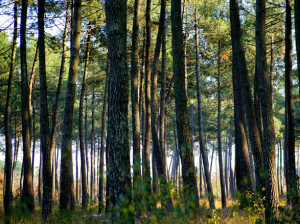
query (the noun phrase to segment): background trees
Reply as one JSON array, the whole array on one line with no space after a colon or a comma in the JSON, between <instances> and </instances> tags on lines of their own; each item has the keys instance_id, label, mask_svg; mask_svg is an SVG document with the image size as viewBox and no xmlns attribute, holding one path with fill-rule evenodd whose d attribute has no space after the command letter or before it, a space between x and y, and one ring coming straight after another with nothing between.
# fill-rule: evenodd
<instances>
[{"instance_id":1,"label":"background trees","mask_svg":"<svg viewBox=\"0 0 300 224\"><path fill-rule=\"evenodd\" d=\"M247 192L259 191L262 199L266 195L267 220L272 218L271 211L275 212L277 207L277 192L288 195L289 203L296 206L299 196L297 177L299 168L299 127L298 82L295 78L292 62L297 63L290 48L297 37L297 3L277 1L184 1L110 1L106 3L94 0L74 1L45 1L45 6L25 1L18 8L15 1L5 0L0 3L3 10L0 19L16 22L15 15L21 15L20 43L16 43L17 34L11 24L5 22L1 25L0 52L1 83L0 94L1 133L5 134L7 145L0 143L0 148L5 150L5 204L8 209L19 188L24 202L30 211L34 210L33 198L37 191L44 205L60 200L60 209L73 210L78 202L85 208L93 209L95 199L99 197L99 213L112 210L115 215L131 219L135 208L139 216L153 209L171 209L181 203L188 208L196 208L187 204L185 196L193 198L194 205L198 206L199 196L208 201L211 209L218 207L220 194L224 207L236 197L245 207L247 203ZM291 18L295 12L296 37L291 36L292 27ZM80 146L80 157L75 152L76 146ZM65 99L64 109L60 102ZM75 179L74 170L79 171ZM162 201L161 207L155 201ZM50 108L53 113L47 115ZM130 70L131 81L128 76Z\"/></svg>"}]
</instances>

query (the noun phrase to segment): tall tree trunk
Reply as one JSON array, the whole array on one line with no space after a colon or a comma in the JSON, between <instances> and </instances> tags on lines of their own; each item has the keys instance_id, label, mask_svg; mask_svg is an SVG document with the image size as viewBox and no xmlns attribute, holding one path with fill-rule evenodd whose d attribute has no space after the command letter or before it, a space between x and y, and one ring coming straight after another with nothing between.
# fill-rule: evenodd
<instances>
[{"instance_id":1,"label":"tall tree trunk","mask_svg":"<svg viewBox=\"0 0 300 224\"><path fill-rule=\"evenodd\" d=\"M86 166L88 169L88 163L87 156L88 150L85 151L85 147L87 149L88 147L86 142L86 140L84 144L83 127L83 109L84 97L86 96L87 86L86 82L87 76L87 72L89 61L90 44L91 36L91 30L89 26L88 31L88 35L86 45L85 59L85 63L84 72L82 80L82 86L80 98L79 109L79 137L80 143L81 163L82 187L82 208L86 208L88 200L87 189L88 180L87 182L88 170L86 174ZM85 135L87 135L87 127L85 130Z\"/></svg>"},{"instance_id":2,"label":"tall tree trunk","mask_svg":"<svg viewBox=\"0 0 300 224\"><path fill-rule=\"evenodd\" d=\"M145 67L145 110L145 137L143 149L143 154L144 184L146 188L147 195L151 196L151 191L152 193L151 186L150 163L150 146L151 124L151 96L150 81L151 77L150 68L150 58L151 36L151 25L150 27L151 20L150 16L151 8L151 0L147 0L146 9L146 44ZM146 196L146 200L148 200L147 198Z\"/></svg>"},{"instance_id":3,"label":"tall tree trunk","mask_svg":"<svg viewBox=\"0 0 300 224\"><path fill-rule=\"evenodd\" d=\"M87 114L88 109L87 102L87 85L86 85L84 98L85 100L85 114L84 118L85 120L85 124L84 143L86 159L86 168L87 174L86 176L87 186L89 185L89 161L88 156L89 152L88 139L88 123L87 119L88 113ZM89 188L87 187L87 195L89 195Z\"/></svg>"},{"instance_id":4,"label":"tall tree trunk","mask_svg":"<svg viewBox=\"0 0 300 224\"><path fill-rule=\"evenodd\" d=\"M289 185L289 192L287 192L288 198L288 202L294 206L296 206L299 202L299 193L297 181L298 177L296 175L295 152L295 124L294 111L293 88L292 65L292 57L291 53L292 49L292 43L291 34L292 30L291 13L291 0L286 0L286 18L285 41L285 87L286 107L285 112L287 116L287 124L286 122L287 130L287 174L287 185Z\"/></svg>"},{"instance_id":5,"label":"tall tree trunk","mask_svg":"<svg viewBox=\"0 0 300 224\"><path fill-rule=\"evenodd\" d=\"M222 204L222 208L226 208L226 199L225 184L223 167L222 150L222 144L221 131L222 133L221 126L221 42L219 39L218 44L218 131L217 135L218 141L218 157L219 161L220 179L221 190Z\"/></svg>"},{"instance_id":6,"label":"tall tree trunk","mask_svg":"<svg viewBox=\"0 0 300 224\"><path fill-rule=\"evenodd\" d=\"M105 0L106 23L108 44L108 52L110 63L109 79L110 81L109 110L108 114L109 118L108 125L109 151L109 173L110 200L112 207L120 206L124 206L124 201L120 197L125 197L130 204L131 198L130 194L131 190L130 169L130 154L128 134L128 98L129 94L128 83L129 79L128 74L126 41L127 35L127 27L126 23L127 11L127 0ZM125 217L129 222L132 218L132 213L126 218L124 213L120 212L120 217L124 222ZM112 218L113 222L117 219L117 215L115 211L112 211Z\"/></svg>"},{"instance_id":7,"label":"tall tree trunk","mask_svg":"<svg viewBox=\"0 0 300 224\"><path fill-rule=\"evenodd\" d=\"M187 187L189 192L185 192L188 200L195 200L195 207L198 208L199 206L199 201L194 161L193 152L191 144L191 137L189 129L189 122L187 110L187 95L185 87L185 83L186 81L185 76L184 59L183 36L182 29L181 6L181 0L172 0L171 5L172 38L173 58L174 85L175 95L176 119L177 126L179 147L181 156L182 164L182 172L183 182L186 188Z\"/></svg>"},{"instance_id":8,"label":"tall tree trunk","mask_svg":"<svg viewBox=\"0 0 300 224\"><path fill-rule=\"evenodd\" d=\"M106 129L106 125L107 107L108 89L109 69L109 64L107 60L107 71L105 85L105 90L104 95L102 112L101 123L101 142L100 157L99 184L99 203L98 214L102 214L101 213L104 207L104 169L103 171L104 165L104 154L105 148L104 143L105 145Z\"/></svg>"},{"instance_id":9,"label":"tall tree trunk","mask_svg":"<svg viewBox=\"0 0 300 224\"><path fill-rule=\"evenodd\" d=\"M75 98L76 84L78 69L79 55L80 43L81 21L81 0L74 0L74 21L72 29L74 33L72 37L71 48L71 54L68 80L66 96L64 113L63 132L62 142L61 159L61 173L60 188L61 192L60 197L60 209L65 210L75 210L74 191L73 171L72 152L72 132L73 122L74 102Z\"/></svg>"},{"instance_id":10,"label":"tall tree trunk","mask_svg":"<svg viewBox=\"0 0 300 224\"><path fill-rule=\"evenodd\" d=\"M134 5L134 14L132 32L132 42L131 51L132 49L131 58L131 90L132 112L132 123L133 145L133 176L134 198L136 206L136 210L137 214L140 214L140 209L141 209L138 205L141 201L141 197L138 186L141 185L141 166L140 143L140 123L139 100L138 82L139 66L139 53L138 49L139 41L139 28L140 0L135 0Z\"/></svg>"},{"instance_id":11,"label":"tall tree trunk","mask_svg":"<svg viewBox=\"0 0 300 224\"><path fill-rule=\"evenodd\" d=\"M9 220L11 213L11 207L13 195L12 190L13 179L12 164L12 142L10 130L11 129L10 125L11 121L11 98L12 82L14 74L17 43L17 30L18 26L17 19L17 12L18 2L14 2L14 26L13 41L11 58L9 75L7 91L6 107L5 112L4 118L5 140L5 144L6 148L5 153L5 183L4 206L4 211L7 219Z\"/></svg>"},{"instance_id":12,"label":"tall tree trunk","mask_svg":"<svg viewBox=\"0 0 300 224\"><path fill-rule=\"evenodd\" d=\"M261 188L262 190L263 182L261 176L263 165L263 157L261 141L257 123L255 117L254 107L253 104L247 67L244 48L243 43L239 15L238 0L230 0L230 10L231 30L231 34L234 59L237 64L236 78L237 83L237 87L243 89L241 94L242 98L238 98L239 102L243 98L243 103L242 107L245 107L247 121L251 145L254 156L255 161L256 181L256 188L262 193Z\"/></svg>"},{"instance_id":13,"label":"tall tree trunk","mask_svg":"<svg viewBox=\"0 0 300 224\"><path fill-rule=\"evenodd\" d=\"M53 152L55 148L55 135L57 126L57 122L59 113L58 114L60 99L61 91L63 78L65 67L66 52L67 50L66 46L68 30L69 22L69 20L70 0L67 0L66 18L65 23L65 27L62 39L63 39L62 46L61 63L60 67L59 78L57 87L56 94L55 102L53 106L52 119L52 123L50 139L50 144L51 152Z\"/></svg>"},{"instance_id":14,"label":"tall tree trunk","mask_svg":"<svg viewBox=\"0 0 300 224\"><path fill-rule=\"evenodd\" d=\"M91 171L90 188L90 198L91 202L93 201L94 187L94 156L95 158L94 149L94 117L94 105L95 97L94 88L93 86L92 101L92 122L91 139Z\"/></svg>"},{"instance_id":15,"label":"tall tree trunk","mask_svg":"<svg viewBox=\"0 0 300 224\"><path fill-rule=\"evenodd\" d=\"M30 142L30 130L29 107L29 79L27 71L26 40L26 32L27 16L28 0L22 0L21 26L20 35L20 41L21 73L21 103L22 125L22 133L23 149L24 177L23 184L22 201L28 209L29 213L34 213L35 208L34 207L34 199L32 183L31 157Z\"/></svg>"},{"instance_id":16,"label":"tall tree trunk","mask_svg":"<svg viewBox=\"0 0 300 224\"><path fill-rule=\"evenodd\" d=\"M163 23L162 44L162 56L161 67L160 84L161 88L160 95L160 104L159 125L159 136L160 134L159 142L161 151L163 158L163 162L165 165L165 169L167 169L167 149L165 146L166 142L165 139L166 133L166 129L165 120L167 116L166 115L166 75L167 77L166 70L166 30L167 28L166 23L166 19L165 17Z\"/></svg>"},{"instance_id":17,"label":"tall tree trunk","mask_svg":"<svg viewBox=\"0 0 300 224\"><path fill-rule=\"evenodd\" d=\"M162 0L161 5L159 25L159 28L157 36L154 56L153 63L153 68L151 76L151 123L152 139L152 143L153 148L152 149L155 156L153 157L157 160L155 162L160 182L160 188L162 195L162 207L166 207L169 211L173 209L172 201L171 198L170 193L165 186L167 184L166 163L164 156L164 152L160 145L160 140L158 139L162 139L165 137L160 132L158 135L158 130L157 123L158 125L157 116L157 93L158 65L160 52L162 41L162 36L164 31L165 25L166 1ZM164 120L161 121L164 122Z\"/></svg>"},{"instance_id":18,"label":"tall tree trunk","mask_svg":"<svg viewBox=\"0 0 300 224\"><path fill-rule=\"evenodd\" d=\"M46 62L45 51L45 32L44 30L45 0L38 0L38 33L39 55L39 65L40 87L40 108L41 106L40 123L41 149L43 153L43 188L42 211L42 218L45 223L48 219L52 212L52 190L53 184L52 179L52 154L50 146L50 133L49 124L47 92Z\"/></svg>"},{"instance_id":19,"label":"tall tree trunk","mask_svg":"<svg viewBox=\"0 0 300 224\"><path fill-rule=\"evenodd\" d=\"M202 157L207 187L208 193L208 197L210 208L210 209L214 209L215 207L214 200L213 191L210 172L209 169L209 165L207 153L205 146L204 140L203 129L203 125L202 104L201 94L200 73L200 67L199 46L198 27L197 14L197 9L195 12L195 32L196 52L196 68L197 88L198 109L199 135L199 143L201 155L199 158L200 161Z\"/></svg>"},{"instance_id":20,"label":"tall tree trunk","mask_svg":"<svg viewBox=\"0 0 300 224\"><path fill-rule=\"evenodd\" d=\"M267 174L264 178L266 192L265 190L265 194L266 198L265 203L265 215L266 223L272 223L272 217L276 214L277 210L278 202L278 192L276 180L276 162L275 158L276 154L275 149L275 133L273 117L272 100L272 94L268 70L266 54L266 38L265 40L266 30L265 26L266 20L266 0L257 0L256 7L256 50L257 70L258 76L260 80L260 86L261 105L265 105L262 107L263 133L263 141L264 169ZM287 53L286 55L286 66L288 64ZM286 53L288 50L286 48Z\"/></svg>"}]
</instances>

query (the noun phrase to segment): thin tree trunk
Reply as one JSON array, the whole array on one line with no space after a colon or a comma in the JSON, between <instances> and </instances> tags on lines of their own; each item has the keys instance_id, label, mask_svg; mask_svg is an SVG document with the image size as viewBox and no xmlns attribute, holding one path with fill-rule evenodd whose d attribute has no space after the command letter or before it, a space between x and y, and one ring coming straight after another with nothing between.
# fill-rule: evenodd
<instances>
[{"instance_id":1,"label":"thin tree trunk","mask_svg":"<svg viewBox=\"0 0 300 224\"><path fill-rule=\"evenodd\" d=\"M205 175L207 188L208 192L208 196L210 207L210 209L214 209L215 207L214 201L213 190L211 181L211 177L209 167L207 152L205 148L204 138L203 131L203 125L202 104L201 94L200 73L200 67L199 46L198 27L197 16L197 9L195 12L195 19L196 17L195 24L195 28L196 56L196 68L197 88L198 109L199 134L199 143L201 155L200 157L199 157L201 161L201 157L202 155L203 164Z\"/></svg>"},{"instance_id":2,"label":"thin tree trunk","mask_svg":"<svg viewBox=\"0 0 300 224\"><path fill-rule=\"evenodd\" d=\"M300 0L294 0L295 20L295 32L296 46L297 64L297 68L298 82L298 86L299 96L300 94Z\"/></svg>"},{"instance_id":3,"label":"thin tree trunk","mask_svg":"<svg viewBox=\"0 0 300 224\"><path fill-rule=\"evenodd\" d=\"M133 178L134 196L135 204L138 205L141 201L141 196L138 188L141 184L141 166L140 143L140 122L139 101L138 84L139 62L139 53L138 49L139 41L139 28L140 0L135 0L134 5L134 14L132 32L132 45L131 50L132 48L131 59L131 90L132 112L132 123L133 145ZM136 211L139 216L141 212L139 206L136 206Z\"/></svg>"},{"instance_id":4,"label":"thin tree trunk","mask_svg":"<svg viewBox=\"0 0 300 224\"><path fill-rule=\"evenodd\" d=\"M22 124L22 130L23 152L23 157L24 175L22 197L22 201L28 209L29 213L34 213L35 208L34 207L34 199L32 183L31 161L30 138L30 130L29 107L29 87L28 82L29 80L27 71L26 40L26 32L27 16L28 0L22 0L21 26L20 35L20 46L21 68L21 102Z\"/></svg>"},{"instance_id":5,"label":"thin tree trunk","mask_svg":"<svg viewBox=\"0 0 300 224\"><path fill-rule=\"evenodd\" d=\"M91 139L91 167L90 190L90 198L91 202L93 201L94 187L94 156L95 158L94 151L94 119L94 106L95 96L94 89L93 87L92 100L92 122Z\"/></svg>"},{"instance_id":6,"label":"thin tree trunk","mask_svg":"<svg viewBox=\"0 0 300 224\"><path fill-rule=\"evenodd\" d=\"M87 143L87 128L85 128L85 143L84 144L83 129L83 108L84 98L86 95L87 84L86 83L87 76L87 72L89 61L89 54L90 44L91 34L91 30L89 27L88 31L88 35L86 45L85 60L86 58L85 63L84 72L82 80L82 86L80 98L79 109L79 138L80 142L81 164L82 186L82 207L85 208L87 207L88 199L87 190L88 180L88 160L87 158L88 150L85 151L85 147L86 149L88 148ZM85 123L85 127L86 127L87 123L87 120ZM86 173L86 169L87 167L87 171Z\"/></svg>"},{"instance_id":7,"label":"thin tree trunk","mask_svg":"<svg viewBox=\"0 0 300 224\"><path fill-rule=\"evenodd\" d=\"M151 76L150 69L150 58L151 36L151 29L150 25L151 21L150 17L151 5L151 0L147 0L146 9L146 44L145 67L145 108L146 106L145 115L145 137L143 149L143 154L144 180L144 184L146 188L147 195L150 197L152 192L151 187L150 164L150 146L151 124L151 95L150 80ZM146 201L149 201L148 200L146 196Z\"/></svg>"},{"instance_id":8,"label":"thin tree trunk","mask_svg":"<svg viewBox=\"0 0 300 224\"><path fill-rule=\"evenodd\" d=\"M61 91L63 78L65 67L66 53L67 49L66 46L68 30L69 22L69 14L70 4L70 0L67 0L67 7L66 14L65 27L62 39L63 39L62 46L61 63L60 67L59 78L57 87L56 94L55 102L53 106L52 119L52 123L50 139L51 140L50 144L51 152L53 152L55 148L55 135L57 127L57 123L59 112L59 107Z\"/></svg>"},{"instance_id":9,"label":"thin tree trunk","mask_svg":"<svg viewBox=\"0 0 300 224\"><path fill-rule=\"evenodd\" d=\"M221 76L221 51L221 42L219 39L218 44L218 135L218 157L219 161L220 179L221 190L222 204L222 208L226 208L226 199L225 184L223 167L222 150L222 144L221 131L222 133L221 124Z\"/></svg>"},{"instance_id":10,"label":"thin tree trunk","mask_svg":"<svg viewBox=\"0 0 300 224\"><path fill-rule=\"evenodd\" d=\"M76 202L80 201L79 200L78 189L78 140L76 140Z\"/></svg>"},{"instance_id":11,"label":"thin tree trunk","mask_svg":"<svg viewBox=\"0 0 300 224\"><path fill-rule=\"evenodd\" d=\"M182 163L182 172L183 182L185 187L189 188L188 192L185 192L187 199L195 201L195 208L199 208L199 201L197 183L195 173L194 157L192 148L191 143L191 137L189 129L189 122L187 110L187 93L185 87L186 78L185 80L184 56L183 37L182 29L181 6L181 0L172 0L171 5L172 38L173 60L174 83L175 97L176 116L176 120L178 135L178 139L180 152Z\"/></svg>"},{"instance_id":12,"label":"thin tree trunk","mask_svg":"<svg viewBox=\"0 0 300 224\"><path fill-rule=\"evenodd\" d=\"M229 178L230 188L231 198L235 198L235 183L233 170L232 161L232 135L233 123L233 119L231 115L230 124L230 132L228 148L229 148L229 166L230 174Z\"/></svg>"},{"instance_id":13,"label":"thin tree trunk","mask_svg":"<svg viewBox=\"0 0 300 224\"><path fill-rule=\"evenodd\" d=\"M164 138L164 135L161 133L158 134L157 119L157 86L158 72L157 70L160 53L161 46L162 42L162 38L165 26L166 2L165 0L162 0L161 5L160 17L159 24L159 28L157 36L154 56L153 63L153 69L151 75L151 122L152 140L152 144L153 148L152 149L155 156L153 157L156 159L155 163L160 181L160 189L162 196L162 207L166 207L168 211L169 210L173 210L173 206L170 193L165 186L167 184L166 163L163 148L161 148L160 140ZM165 122L162 119L161 123Z\"/></svg>"},{"instance_id":14,"label":"thin tree trunk","mask_svg":"<svg viewBox=\"0 0 300 224\"><path fill-rule=\"evenodd\" d=\"M287 124L286 122L287 130L287 159L287 183L289 191L287 192L288 202L290 204L292 204L292 206L296 206L299 202L299 193L297 181L298 177L296 175L295 152L295 124L294 111L293 88L292 65L292 43L291 34L292 30L291 13L291 0L286 0L286 18L285 41L285 87L286 107L285 112L287 116ZM273 153L271 153L272 158L274 157ZM273 209L273 205L271 208Z\"/></svg>"},{"instance_id":15,"label":"thin tree trunk","mask_svg":"<svg viewBox=\"0 0 300 224\"><path fill-rule=\"evenodd\" d=\"M13 181L12 158L12 141L10 132L11 126L10 128L11 118L11 98L12 82L14 74L16 54L17 44L17 30L18 26L17 19L17 12L18 2L14 2L14 28L13 39L11 59L7 91L6 106L4 118L5 140L5 147L6 145L5 154L5 185L4 204L5 220L9 222L9 219L11 215L11 207L13 196L12 188Z\"/></svg>"},{"instance_id":16,"label":"thin tree trunk","mask_svg":"<svg viewBox=\"0 0 300 224\"><path fill-rule=\"evenodd\" d=\"M75 210L74 191L73 169L72 154L72 132L73 122L74 102L75 98L76 84L78 69L79 56L80 42L81 20L81 0L74 0L74 21L72 29L74 33L72 37L71 49L71 53L69 73L66 95L64 114L63 130L62 145L61 156L61 160L60 191L61 189L60 198L60 210Z\"/></svg>"},{"instance_id":17,"label":"thin tree trunk","mask_svg":"<svg viewBox=\"0 0 300 224\"><path fill-rule=\"evenodd\" d=\"M107 105L108 91L109 68L109 63L107 59L107 71L105 85L105 90L104 94L103 105L101 121L101 142L100 157L100 161L99 180L99 201L98 214L102 214L101 213L104 207L104 169L103 171L104 165L104 154L105 148L104 143L105 145L106 127Z\"/></svg>"}]
</instances>

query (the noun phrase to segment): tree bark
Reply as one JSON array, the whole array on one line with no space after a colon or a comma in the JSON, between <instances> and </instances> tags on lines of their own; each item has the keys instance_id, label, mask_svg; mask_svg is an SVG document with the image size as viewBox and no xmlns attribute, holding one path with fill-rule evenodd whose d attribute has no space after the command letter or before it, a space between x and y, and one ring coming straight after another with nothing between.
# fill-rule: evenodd
<instances>
[{"instance_id":1,"label":"tree bark","mask_svg":"<svg viewBox=\"0 0 300 224\"><path fill-rule=\"evenodd\" d=\"M8 222L11 215L11 207L13 196L12 189L13 179L12 174L13 176L12 167L12 146L11 129L10 124L11 126L11 98L12 82L14 74L16 54L17 44L17 31L18 27L17 16L17 12L18 2L14 2L14 27L13 38L11 58L9 75L7 91L6 106L4 118L5 144L6 148L5 153L5 183L4 206L4 210L6 218Z\"/></svg>"},{"instance_id":2,"label":"tree bark","mask_svg":"<svg viewBox=\"0 0 300 224\"><path fill-rule=\"evenodd\" d=\"M238 0L230 0L230 11L231 29L231 33L233 52L234 57L237 64L237 71L233 73L238 73L236 77L237 81L237 87L242 89L241 97L237 98L238 102L243 99L243 107L245 107L247 121L251 145L255 161L256 187L262 194L263 181L261 177L261 173L263 168L263 157L261 141L255 116L253 103L250 86L246 61L245 54L242 37L241 30L239 15Z\"/></svg>"},{"instance_id":3,"label":"tree bark","mask_svg":"<svg viewBox=\"0 0 300 224\"><path fill-rule=\"evenodd\" d=\"M87 191L87 187L88 181L87 182L88 171L86 174L86 166L88 169L88 161L86 158L88 151L84 149L88 147L86 143L84 143L83 128L83 109L84 97L86 96L87 86L86 82L87 76L87 72L89 61L89 57L91 34L91 30L92 29L88 28L88 35L86 45L85 59L85 63L84 72L82 80L82 86L80 98L79 109L79 135L80 145L81 161L81 165L82 185L82 207L85 208L87 207L88 199ZM87 130L85 130L86 135L87 134Z\"/></svg>"},{"instance_id":4,"label":"tree bark","mask_svg":"<svg viewBox=\"0 0 300 224\"><path fill-rule=\"evenodd\" d=\"M183 182L188 191L185 192L188 200L195 200L195 208L199 208L199 201L197 185L195 173L195 168L194 161L193 152L191 144L191 137L189 129L189 122L187 110L187 95L185 87L185 83L186 81L185 76L184 57L183 36L182 29L181 6L181 0L172 0L171 5L172 38L173 60L174 83L175 97L176 116L176 120L178 135L178 140L180 152L182 163L182 172Z\"/></svg>"},{"instance_id":5,"label":"tree bark","mask_svg":"<svg viewBox=\"0 0 300 224\"><path fill-rule=\"evenodd\" d=\"M140 214L140 207L136 205L138 205L141 201L141 194L138 189L141 184L141 166L140 143L140 123L139 100L138 82L139 66L139 53L138 49L139 41L139 28L140 0L134 0L134 14L132 31L131 64L131 90L132 112L132 123L133 145L133 176L134 198L136 206L136 210L137 214Z\"/></svg>"},{"instance_id":6,"label":"tree bark","mask_svg":"<svg viewBox=\"0 0 300 224\"><path fill-rule=\"evenodd\" d=\"M110 93L109 97L108 126L109 150L109 173L110 201L112 207L121 206L125 206L123 196L130 204L131 200L130 160L130 154L128 134L128 98L129 94L128 83L129 79L128 74L126 42L127 34L127 27L126 23L127 11L127 0L105 0L106 23L108 46L108 53L110 61L109 82ZM128 220L132 220L132 214L128 213L129 217L125 217L124 213L121 210L118 218ZM117 221L117 215L115 210L112 211L112 220Z\"/></svg>"},{"instance_id":7,"label":"tree bark","mask_svg":"<svg viewBox=\"0 0 300 224\"><path fill-rule=\"evenodd\" d=\"M286 107L285 112L287 116L287 124L286 122L287 130L287 181L289 192L287 192L288 198L288 202L294 206L296 206L299 202L299 193L297 181L298 177L296 175L295 152L295 124L294 111L293 88L292 65L292 57L291 53L292 49L292 42L291 35L292 31L291 10L291 0L286 0L286 12L285 45L285 85ZM297 38L296 41L297 44Z\"/></svg>"},{"instance_id":8,"label":"tree bark","mask_svg":"<svg viewBox=\"0 0 300 224\"><path fill-rule=\"evenodd\" d=\"M22 0L21 26L20 35L20 52L21 62L21 102L22 124L22 129L23 151L23 155L24 175L23 184L22 201L26 206L29 213L33 214L35 209L34 206L34 199L32 181L31 159L30 140L30 130L29 107L29 79L27 71L26 40L26 31L28 0Z\"/></svg>"},{"instance_id":9,"label":"tree bark","mask_svg":"<svg viewBox=\"0 0 300 224\"><path fill-rule=\"evenodd\" d=\"M74 102L75 98L76 84L78 69L79 56L80 42L81 20L81 0L74 0L74 23L72 29L75 31L72 37L71 48L71 54L68 80L66 96L64 113L63 132L62 142L61 159L61 173L60 188L61 192L60 197L60 210L75 210L74 191L73 171L72 152L72 132L73 122Z\"/></svg>"},{"instance_id":10,"label":"tree bark","mask_svg":"<svg viewBox=\"0 0 300 224\"><path fill-rule=\"evenodd\" d=\"M218 44L218 131L217 135L218 141L218 157L219 161L220 179L221 190L222 204L222 208L226 208L226 199L225 184L223 167L222 150L222 140L221 131L222 133L221 124L221 66L221 42L219 39Z\"/></svg>"},{"instance_id":11,"label":"tree bark","mask_svg":"<svg viewBox=\"0 0 300 224\"><path fill-rule=\"evenodd\" d=\"M151 96L150 81L151 77L150 68L150 58L151 36L151 29L150 25L151 21L150 15L151 7L151 0L147 0L146 9L146 44L145 67L145 110L145 137L143 149L143 162L144 184L146 188L147 195L150 197L152 193L151 185L150 164L150 146L151 124ZM148 200L146 196L146 201Z\"/></svg>"},{"instance_id":12,"label":"tree bark","mask_svg":"<svg viewBox=\"0 0 300 224\"><path fill-rule=\"evenodd\" d=\"M44 24L45 6L45 0L38 0L38 36L39 52L39 65L40 87L40 106L41 108L40 123L41 149L43 153L43 188L42 211L42 218L44 222L47 222L49 217L52 212L52 189L53 185L52 178L52 154L50 146L50 135L49 124L47 92L46 62L45 51L45 33L44 29L45 23Z\"/></svg>"}]
</instances>

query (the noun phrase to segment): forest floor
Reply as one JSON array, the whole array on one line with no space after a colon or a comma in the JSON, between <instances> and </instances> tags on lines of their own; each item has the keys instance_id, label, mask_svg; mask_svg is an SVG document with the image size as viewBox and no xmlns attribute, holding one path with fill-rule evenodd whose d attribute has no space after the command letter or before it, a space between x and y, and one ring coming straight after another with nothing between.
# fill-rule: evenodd
<instances>
[{"instance_id":1,"label":"forest floor","mask_svg":"<svg viewBox=\"0 0 300 224\"><path fill-rule=\"evenodd\" d=\"M251 201L251 206L243 210L239 209L237 200L227 199L227 208L222 209L221 198L216 197L215 202L216 210L209 210L209 206L207 198L200 199L200 207L195 214L185 210L180 202L174 202L175 206L174 212L170 213L165 213L159 209L160 205L158 203L158 208L153 211L143 215L140 217L135 217L135 223L138 224L140 223L151 224L159 223L164 224L174 224L205 223L212 224L216 223L237 224L241 223L244 224L248 224L263 223L264 218L263 209L254 202L256 201ZM76 205L76 211L69 214L61 214L58 208L58 195L56 195L56 201L51 223L57 223L61 224L66 223L86 224L99 223L110 223L110 217L106 215L97 215L97 204L89 205L89 209L82 210L79 204ZM286 196L280 196L279 213L276 223L300 223L300 210L293 211L286 206ZM36 208L35 216L26 217L20 211L16 209L12 218L12 223L21 223L32 224L41 223L41 208L38 203L38 201L35 202ZM3 198L3 174L0 170L0 223L4 223ZM15 204L16 207L21 207L17 204Z\"/></svg>"},{"instance_id":2,"label":"forest floor","mask_svg":"<svg viewBox=\"0 0 300 224\"><path fill-rule=\"evenodd\" d=\"M140 223L151 224L159 223L164 224L174 224L178 223L182 224L197 223L205 223L212 224L217 223L236 224L240 223L245 224L263 223L263 209L251 208L243 210L239 209L236 201L231 200L227 200L228 207L225 209L221 209L221 202L220 198L216 198L216 210L209 210L207 201L204 199L200 199L200 208L195 214L189 213L185 210L179 207L175 208L174 212L170 213L164 213L159 208L148 214L140 217L135 217L135 223L138 224ZM61 214L57 208L58 206L54 210L51 223L74 223L79 224L106 223L110 223L110 217L105 215L97 215L97 204L92 205L86 210L82 210L78 204L75 212L68 214ZM299 211L293 212L285 206L286 202L282 197L280 203L280 214L277 223L299 223L300 214ZM36 212L34 216L25 218L23 214L19 212L14 214L12 218L13 223L22 223L30 224L41 223L41 209L37 202L36 204ZM4 223L4 219L3 206L0 209L0 223Z\"/></svg>"}]
</instances>

